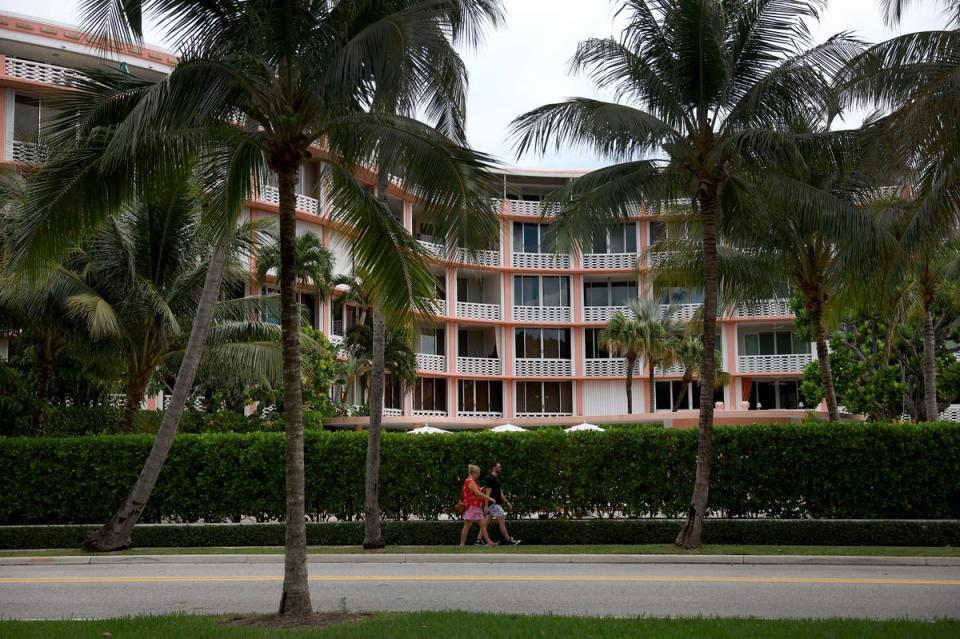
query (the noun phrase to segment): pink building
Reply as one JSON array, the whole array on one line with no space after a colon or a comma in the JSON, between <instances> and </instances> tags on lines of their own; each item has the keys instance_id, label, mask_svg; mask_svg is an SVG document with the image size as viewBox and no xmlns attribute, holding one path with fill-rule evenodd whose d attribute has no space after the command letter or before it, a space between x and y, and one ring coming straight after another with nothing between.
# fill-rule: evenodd
<instances>
[{"instance_id":1,"label":"pink building","mask_svg":"<svg viewBox=\"0 0 960 639\"><path fill-rule=\"evenodd\" d=\"M604 242L571 254L559 253L543 233L551 218L540 220L542 197L584 171L515 168L503 171L499 244L482 251L447 250L435 241L413 198L391 186L389 208L426 249L437 280L438 299L435 317L419 318L416 343L418 378L412 389L389 384L385 399L385 424L425 423L462 427L488 426L507 421L523 424L549 423L655 421L681 426L695 425L700 391L690 388L677 412L672 411L682 372L678 367L656 371L655 400L650 406L646 362L638 362L634 387L634 416L626 415L625 362L604 352L596 336L614 312L625 309L628 298L652 294L641 286L637 268L638 254L664 233L664 226L642 208ZM43 98L52 86L68 84L72 72L65 66L122 65L143 77L168 73L177 61L172 54L158 49L129 47L115 52L108 63L96 57L86 36L70 27L14 15L0 15L0 161L6 164L31 163L44 155L39 130L48 113ZM799 419L804 413L798 380L805 365L813 359L811 344L800 342L793 333L793 316L785 299L771 299L726 313L720 322L719 348L732 381L715 393L718 422ZM297 202L298 233L315 232L335 255L337 272L350 272L350 240L330 219L330 207L322 191L318 163L302 166ZM314 291L304 290L301 299L312 311L313 323L339 343L356 312L336 293L322 304ZM702 299L700 291L676 289L665 294L661 302L679 305L679 319L690 320ZM277 215L277 188L265 183L249 206L249 218ZM252 275L248 292L271 290L275 281L255 282ZM366 418L341 418L344 423L363 423Z\"/></svg>"}]
</instances>

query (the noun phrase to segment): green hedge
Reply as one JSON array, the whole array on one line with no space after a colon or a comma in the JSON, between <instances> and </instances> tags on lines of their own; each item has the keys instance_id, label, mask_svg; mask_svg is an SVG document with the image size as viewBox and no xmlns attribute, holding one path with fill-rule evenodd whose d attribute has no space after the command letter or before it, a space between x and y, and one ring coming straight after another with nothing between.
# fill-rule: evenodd
<instances>
[{"instance_id":1,"label":"green hedge","mask_svg":"<svg viewBox=\"0 0 960 639\"><path fill-rule=\"evenodd\" d=\"M568 434L552 429L513 434L465 433L430 437L393 433L384 434L380 503L387 519L435 519L453 509L468 462L489 466L495 459L504 463L504 483L520 515L547 512L576 519L597 512L634 516L682 516L689 502L695 469L696 432L689 430L634 428L595 433ZM960 519L960 424L942 423L917 425L829 424L760 425L716 428L710 503L715 517L748 517L849 519ZM129 435L74 438L0 438L0 524L63 524L106 520L128 492L152 445L152 435ZM281 520L284 514L283 435L279 433L179 435L144 515L143 522L227 522L250 516L258 521ZM358 519L362 516L365 432L307 432L305 441L307 514L313 521Z\"/></svg>"},{"instance_id":2,"label":"green hedge","mask_svg":"<svg viewBox=\"0 0 960 639\"><path fill-rule=\"evenodd\" d=\"M807 520L709 519L705 521L704 542L710 544L874 546L955 546L960 544L960 520ZM681 525L681 521L670 519L580 520L549 519L545 520L510 520L510 533L527 544L641 544L672 543ZM137 526L132 539L137 548L221 546L282 546L285 541L283 524L161 524ZM0 548L15 549L42 548L77 548L90 526L22 526L0 527ZM388 522L382 528L388 545L452 545L458 542L461 523L453 521ZM362 522L344 523L314 523L307 526L308 544L318 546L359 546L364 535ZM490 533L497 539L499 531Z\"/></svg>"}]
</instances>

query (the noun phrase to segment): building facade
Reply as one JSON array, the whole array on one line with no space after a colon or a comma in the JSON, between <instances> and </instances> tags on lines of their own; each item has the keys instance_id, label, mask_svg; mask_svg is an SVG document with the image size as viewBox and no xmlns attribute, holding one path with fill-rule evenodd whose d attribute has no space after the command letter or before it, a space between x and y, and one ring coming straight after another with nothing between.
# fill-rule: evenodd
<instances>
[{"instance_id":1,"label":"building facade","mask_svg":"<svg viewBox=\"0 0 960 639\"><path fill-rule=\"evenodd\" d=\"M479 251L451 250L436 241L414 198L391 185L388 199L390 210L424 248L438 283L435 315L418 317L416 335L417 381L410 389L389 384L385 399L385 423L397 425L428 422L435 425L486 426L509 421L524 423L662 421L680 426L694 424L701 394L695 384L681 394L681 367L656 370L652 403L647 362L638 361L633 388L634 416L626 415L625 362L604 350L597 336L611 316L632 298L650 295L638 273L656 263L657 253L638 263L641 253L666 232L663 224L643 208L601 242L571 253L559 252L546 232L552 211L541 219L543 197L584 171L510 169L502 171L498 244ZM168 73L177 62L173 54L158 49L131 47L113 51L106 61L96 55L87 36L71 27L14 15L0 15L0 161L6 164L35 163L45 156L40 133L44 120L54 116L43 99L52 87L70 84L70 66L112 65L146 77ZM798 387L803 367L814 359L812 345L797 339L787 299L771 299L725 312L719 323L718 346L731 381L715 392L718 421L799 419L805 411ZM319 163L302 165L297 200L298 233L315 233L334 254L337 273L351 272L350 236L331 219L331 210L323 192ZM327 297L305 289L300 295L315 327L324 331L334 344L341 343L357 313L337 290ZM678 320L690 320L703 300L701 291L674 289L661 295L661 304L676 304ZM246 214L250 220L276 217L279 192L270 183L261 185ZM248 294L274 291L276 281L256 282L252 263ZM363 422L364 418L343 418L343 422ZM682 405L673 405L682 394Z\"/></svg>"}]
</instances>

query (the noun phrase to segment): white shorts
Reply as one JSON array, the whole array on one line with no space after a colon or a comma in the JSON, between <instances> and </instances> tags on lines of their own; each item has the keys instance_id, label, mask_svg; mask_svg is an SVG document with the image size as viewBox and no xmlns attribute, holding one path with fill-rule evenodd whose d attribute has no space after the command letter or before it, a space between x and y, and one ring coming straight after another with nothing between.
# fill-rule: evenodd
<instances>
[{"instance_id":1,"label":"white shorts","mask_svg":"<svg viewBox=\"0 0 960 639\"><path fill-rule=\"evenodd\" d=\"M492 519L496 519L505 518L506 514L505 510L498 504L493 504L488 507L489 515Z\"/></svg>"}]
</instances>

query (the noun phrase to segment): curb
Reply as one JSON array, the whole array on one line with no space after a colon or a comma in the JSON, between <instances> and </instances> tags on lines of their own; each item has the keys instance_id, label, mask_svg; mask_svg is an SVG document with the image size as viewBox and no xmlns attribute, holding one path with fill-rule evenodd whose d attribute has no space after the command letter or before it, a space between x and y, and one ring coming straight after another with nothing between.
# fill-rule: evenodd
<instances>
[{"instance_id":1,"label":"curb","mask_svg":"<svg viewBox=\"0 0 960 639\"><path fill-rule=\"evenodd\" d=\"M960 557L900 557L799 555L787 556L765 555L641 555L619 554L479 554L322 554L308 555L307 562L314 564L438 564L442 563L535 564L707 564L730 565L845 565L868 566L926 566L949 567L960 566ZM281 564L284 559L283 554L255 554L183 555L111 555L20 557L0 557L0 566L61 565L171 564Z\"/></svg>"}]
</instances>

